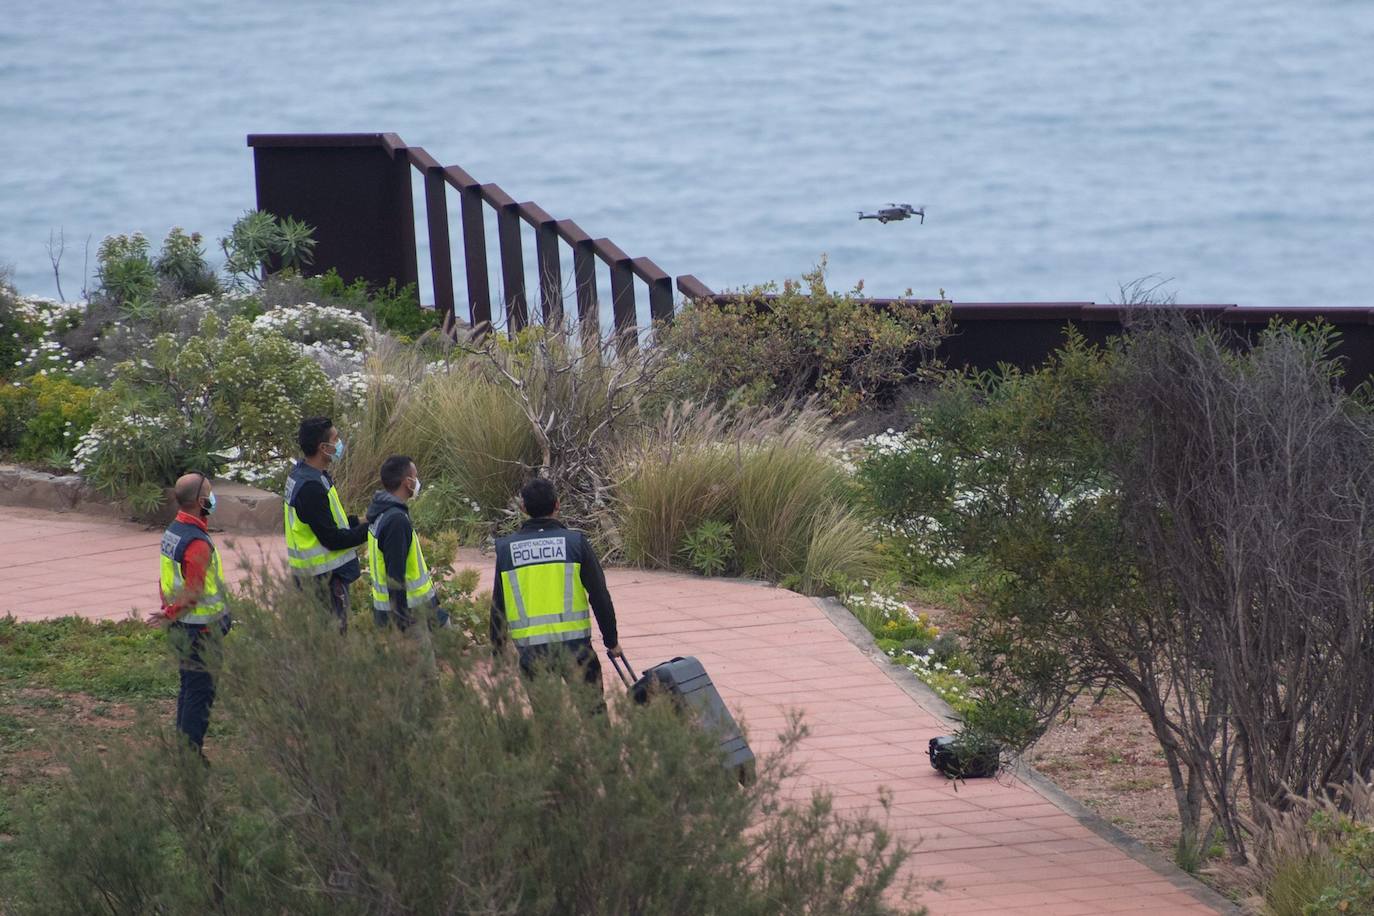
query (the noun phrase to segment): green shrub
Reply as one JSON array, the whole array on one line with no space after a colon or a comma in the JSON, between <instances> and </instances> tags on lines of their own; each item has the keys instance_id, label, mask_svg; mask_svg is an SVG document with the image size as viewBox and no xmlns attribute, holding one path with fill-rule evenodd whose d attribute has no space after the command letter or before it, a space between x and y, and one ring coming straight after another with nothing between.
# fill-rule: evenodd
<instances>
[{"instance_id":1,"label":"green shrub","mask_svg":"<svg viewBox=\"0 0 1374 916\"><path fill-rule=\"evenodd\" d=\"M728 523L708 519L697 526L684 538L681 553L690 568L706 576L721 576L734 565L735 551L732 529Z\"/></svg>"},{"instance_id":2,"label":"green shrub","mask_svg":"<svg viewBox=\"0 0 1374 916\"><path fill-rule=\"evenodd\" d=\"M689 534L708 522L727 523L734 513L733 499L737 489L737 459L727 443L733 434L725 417L719 411L689 407L671 407L653 430L625 458L619 471L617 523L626 561L634 565L671 569Z\"/></svg>"},{"instance_id":3,"label":"green shrub","mask_svg":"<svg viewBox=\"0 0 1374 916\"><path fill-rule=\"evenodd\" d=\"M179 227L173 227L164 240L161 251L153 266L158 277L170 285L170 294L175 298L214 293L219 290L219 284L214 272L206 261L200 233L187 234Z\"/></svg>"},{"instance_id":4,"label":"green shrub","mask_svg":"<svg viewBox=\"0 0 1374 916\"><path fill-rule=\"evenodd\" d=\"M824 262L797 281L787 280L779 291L774 285L747 290L725 304L694 300L660 334L659 345L667 351L670 367L666 381L672 398L720 403L734 401L751 407L803 398L815 393L830 413L843 415L886 402L912 375L918 361L932 361L934 350L949 328L948 307L898 303L880 310L862 297L861 287L843 295L826 288Z\"/></svg>"},{"instance_id":5,"label":"green shrub","mask_svg":"<svg viewBox=\"0 0 1374 916\"><path fill-rule=\"evenodd\" d=\"M231 458L254 463L285 462L297 452L294 440L301 416L331 414L334 396L321 369L278 333L255 330L246 319L238 318L224 324L212 313L205 317L198 335L183 346L169 333L155 339L145 359L121 363L96 423L78 445L74 464L96 487L120 495L139 491L151 497L152 489L168 485L188 468L214 473Z\"/></svg>"},{"instance_id":6,"label":"green shrub","mask_svg":"<svg viewBox=\"0 0 1374 916\"><path fill-rule=\"evenodd\" d=\"M825 435L819 418L804 414L786 420L770 435L756 436L750 441L737 443L738 479L733 521L743 571L749 575L796 586L809 593L841 582L872 578L877 571L874 540L848 506L848 478L833 455L836 444Z\"/></svg>"},{"instance_id":7,"label":"green shrub","mask_svg":"<svg viewBox=\"0 0 1374 916\"><path fill-rule=\"evenodd\" d=\"M1280 864L1263 896L1269 916L1310 916L1325 892L1340 885L1342 881L1342 870L1339 862L1329 854L1316 854Z\"/></svg>"},{"instance_id":8,"label":"green shrub","mask_svg":"<svg viewBox=\"0 0 1374 916\"><path fill-rule=\"evenodd\" d=\"M24 815L15 844L33 863L13 892L17 912L467 913L843 913L861 916L906 912L907 889L893 885L908 852L872 820L837 813L823 794L798 805L782 793L796 730L783 737L781 753L763 755L756 784L741 788L721 765L717 741L662 699L640 709L617 691L611 716L587 717L585 687L546 676L525 686L509 664L479 674L459 644L436 640L437 670L418 664L422 649L408 635L357 627L340 639L324 612L288 586L260 584L240 604L241 629L226 640L215 721L234 721L233 741L211 734L212 770L170 745L102 755L73 749L72 777L42 810Z\"/></svg>"},{"instance_id":9,"label":"green shrub","mask_svg":"<svg viewBox=\"0 0 1374 916\"><path fill-rule=\"evenodd\" d=\"M364 351L371 340L371 328L361 314L350 309L306 303L295 307L273 309L265 312L254 319L254 326L260 329L276 331L294 342L306 345L321 343L340 346L344 349Z\"/></svg>"},{"instance_id":10,"label":"green shrub","mask_svg":"<svg viewBox=\"0 0 1374 916\"><path fill-rule=\"evenodd\" d=\"M527 419L516 405L481 366L470 362L461 362L427 377L424 388L414 396L416 410L408 415L407 429L416 442L415 450L430 474L448 480L458 492L478 504L486 517L494 517L510 506L519 488L539 462L538 447Z\"/></svg>"},{"instance_id":11,"label":"green shrub","mask_svg":"<svg viewBox=\"0 0 1374 916\"><path fill-rule=\"evenodd\" d=\"M368 314L382 330L401 337L413 339L440 326L440 315L436 310L421 308L415 283L398 288L394 278L384 287L370 287L364 279L360 278L346 285L334 268L324 274L304 279L304 284L316 294L321 301L360 310Z\"/></svg>"},{"instance_id":12,"label":"green shrub","mask_svg":"<svg viewBox=\"0 0 1374 916\"><path fill-rule=\"evenodd\" d=\"M42 327L27 316L22 308L18 292L10 285L7 272L0 272L0 379L14 377L27 359L28 352L42 337Z\"/></svg>"},{"instance_id":13,"label":"green shrub","mask_svg":"<svg viewBox=\"0 0 1374 916\"><path fill-rule=\"evenodd\" d=\"M112 235L102 241L97 252L97 295L122 308L128 309L131 313L140 314L153 297L158 285L158 274L149 253L149 243L142 233L136 232L128 235Z\"/></svg>"},{"instance_id":14,"label":"green shrub","mask_svg":"<svg viewBox=\"0 0 1374 916\"><path fill-rule=\"evenodd\" d=\"M43 461L56 466L65 466L72 455L80 438L88 432L97 415L95 404L96 391L63 378L42 374L31 377L21 386L0 386L0 448L14 449L17 458L28 461Z\"/></svg>"},{"instance_id":15,"label":"green shrub","mask_svg":"<svg viewBox=\"0 0 1374 916\"><path fill-rule=\"evenodd\" d=\"M1345 914L1374 912L1374 824L1327 808L1314 813L1309 824L1329 851L1327 857L1312 862L1302 877L1301 883L1290 883L1285 890L1310 893L1317 880L1325 880L1318 893L1301 909L1304 916L1338 916ZM1278 890L1271 884L1271 891Z\"/></svg>"},{"instance_id":16,"label":"green shrub","mask_svg":"<svg viewBox=\"0 0 1374 916\"><path fill-rule=\"evenodd\" d=\"M418 354L409 349L374 358L369 365L363 402L344 419L350 449L335 478L342 497L352 505L367 499L377 487L377 469L388 454L409 454L416 462L426 486L421 499L436 487L435 499L425 502L424 523L434 529L457 527L469 531L467 521L472 515L491 522L501 517L538 460L538 451L529 424L515 403L495 384L484 367L472 360L461 360L427 374Z\"/></svg>"},{"instance_id":17,"label":"green shrub","mask_svg":"<svg viewBox=\"0 0 1374 916\"><path fill-rule=\"evenodd\" d=\"M225 268L235 285L260 287L265 280L269 266L301 272L312 263L315 244L313 227L292 217L282 218L263 211L247 211L232 227L229 235L220 240L226 259Z\"/></svg>"},{"instance_id":18,"label":"green shrub","mask_svg":"<svg viewBox=\"0 0 1374 916\"><path fill-rule=\"evenodd\" d=\"M423 534L435 534L445 531L455 532L460 544L477 546L488 533L489 523L484 517L484 511L480 503L464 494L454 483L442 478L425 478L422 493L410 503L410 514L416 529Z\"/></svg>"}]
</instances>

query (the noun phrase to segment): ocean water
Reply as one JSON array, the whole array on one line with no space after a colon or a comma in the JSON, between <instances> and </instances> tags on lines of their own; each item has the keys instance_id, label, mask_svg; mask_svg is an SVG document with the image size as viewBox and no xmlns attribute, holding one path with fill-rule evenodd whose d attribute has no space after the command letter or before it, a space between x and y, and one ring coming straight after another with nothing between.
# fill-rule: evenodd
<instances>
[{"instance_id":1,"label":"ocean water","mask_svg":"<svg viewBox=\"0 0 1374 916\"><path fill-rule=\"evenodd\" d=\"M56 293L45 247L51 230L65 233L64 286L69 298L81 287L85 240L137 229L157 239L174 223L216 238L254 201L249 132L392 131L433 154L657 263L672 275L692 273L717 290L798 275L827 254L832 286L862 282L871 295L944 293L957 300L1110 300L1124 281L1156 274L1184 301L1276 305L1374 305L1374 1L966 0L959 3L766 0L680 4L309 0L192 5L168 0L56 0L47 4L0 0L0 263L11 264L23 292ZM892 200L927 206L927 220L881 225L855 215Z\"/></svg>"}]
</instances>

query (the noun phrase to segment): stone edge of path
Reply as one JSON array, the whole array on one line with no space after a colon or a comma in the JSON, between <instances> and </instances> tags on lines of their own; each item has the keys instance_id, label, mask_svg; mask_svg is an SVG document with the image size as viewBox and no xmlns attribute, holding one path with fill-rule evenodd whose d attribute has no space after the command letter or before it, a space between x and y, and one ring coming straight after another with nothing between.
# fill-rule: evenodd
<instances>
[{"instance_id":1,"label":"stone edge of path","mask_svg":"<svg viewBox=\"0 0 1374 916\"><path fill-rule=\"evenodd\" d=\"M147 521L159 525L166 524L174 516L169 489L167 505L154 519L135 520L121 503L95 490L81 476L73 474L59 475L16 464L0 464L0 505L60 512L74 512L119 521ZM215 484L218 503L212 530L233 534L276 534L282 531L281 496L241 484L224 481Z\"/></svg>"},{"instance_id":2,"label":"stone edge of path","mask_svg":"<svg viewBox=\"0 0 1374 916\"><path fill-rule=\"evenodd\" d=\"M1028 765L1021 762L1015 769L1015 776L1098 836L1115 846L1131 858L1145 865L1182 891L1223 913L1240 913L1238 905L1103 818L1066 793L1049 779ZM897 665L878 647L872 634L837 599L812 597L812 601L839 631L923 709L953 728L959 724L959 719L950 706L927 685L904 667Z\"/></svg>"}]
</instances>

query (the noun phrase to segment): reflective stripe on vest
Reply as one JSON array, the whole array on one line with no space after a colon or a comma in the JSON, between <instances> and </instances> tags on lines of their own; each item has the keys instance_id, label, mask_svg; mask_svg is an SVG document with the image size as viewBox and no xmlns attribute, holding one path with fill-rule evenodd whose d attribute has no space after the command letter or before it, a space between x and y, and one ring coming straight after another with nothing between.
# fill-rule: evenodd
<instances>
[{"instance_id":1,"label":"reflective stripe on vest","mask_svg":"<svg viewBox=\"0 0 1374 916\"><path fill-rule=\"evenodd\" d=\"M190 624L203 625L219 619L225 611L225 599L223 590L224 574L220 555L209 537L186 523L174 522L164 534L161 542L160 585L164 605L171 605L184 592L186 584L182 571L182 561L187 547L193 540L204 540L211 549L211 561L207 566L204 589L195 606L178 616L178 621Z\"/></svg>"},{"instance_id":2,"label":"reflective stripe on vest","mask_svg":"<svg viewBox=\"0 0 1374 916\"><path fill-rule=\"evenodd\" d=\"M420 545L418 536L412 529L411 540L406 559L405 576L406 604L409 609L418 610L428 608L435 590ZM384 558L374 531L378 524L374 523L368 530L368 559L374 609L384 611L391 609Z\"/></svg>"},{"instance_id":3,"label":"reflective stripe on vest","mask_svg":"<svg viewBox=\"0 0 1374 916\"><path fill-rule=\"evenodd\" d=\"M310 526L299 519L290 501L294 486L301 481L293 470L293 479L287 484L287 496L284 502L284 523L289 567L296 571L313 576L319 576L337 569L356 559L356 553L352 548L336 551L330 550L323 546ZM348 529L348 519L334 487L320 474L319 478L326 491L331 517L339 528Z\"/></svg>"},{"instance_id":4,"label":"reflective stripe on vest","mask_svg":"<svg viewBox=\"0 0 1374 916\"><path fill-rule=\"evenodd\" d=\"M587 594L580 580L580 563L564 563L527 564L501 573L509 635L516 646L533 646L591 637L591 626Z\"/></svg>"}]
</instances>

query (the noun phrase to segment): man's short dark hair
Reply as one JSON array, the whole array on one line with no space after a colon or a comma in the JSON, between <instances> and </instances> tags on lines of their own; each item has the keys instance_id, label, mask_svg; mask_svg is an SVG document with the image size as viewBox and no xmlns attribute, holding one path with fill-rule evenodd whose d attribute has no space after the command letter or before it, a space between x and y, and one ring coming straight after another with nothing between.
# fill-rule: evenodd
<instances>
[{"instance_id":1,"label":"man's short dark hair","mask_svg":"<svg viewBox=\"0 0 1374 916\"><path fill-rule=\"evenodd\" d=\"M321 445L328 439L329 431L335 425L330 417L313 417L304 419L300 425L298 435L298 442L302 452L306 457L312 457L317 453Z\"/></svg>"},{"instance_id":2,"label":"man's short dark hair","mask_svg":"<svg viewBox=\"0 0 1374 916\"><path fill-rule=\"evenodd\" d=\"M401 455L395 455L387 458L382 464L380 470L380 480L382 488L390 492L399 488L406 478L411 477L410 470L413 461L409 456Z\"/></svg>"},{"instance_id":3,"label":"man's short dark hair","mask_svg":"<svg viewBox=\"0 0 1374 916\"><path fill-rule=\"evenodd\" d=\"M558 503L558 498L556 490L552 482L545 478L533 478L524 485L519 493L526 512L531 518L541 518L550 516L556 510Z\"/></svg>"}]
</instances>

